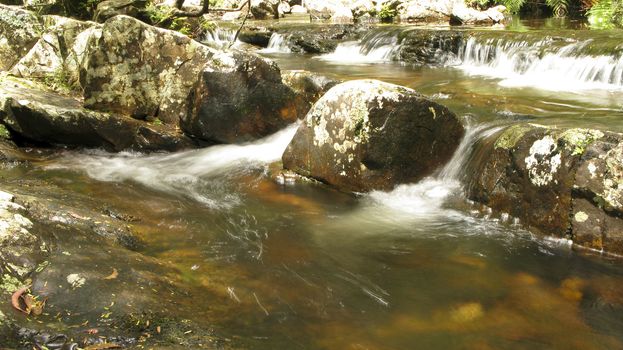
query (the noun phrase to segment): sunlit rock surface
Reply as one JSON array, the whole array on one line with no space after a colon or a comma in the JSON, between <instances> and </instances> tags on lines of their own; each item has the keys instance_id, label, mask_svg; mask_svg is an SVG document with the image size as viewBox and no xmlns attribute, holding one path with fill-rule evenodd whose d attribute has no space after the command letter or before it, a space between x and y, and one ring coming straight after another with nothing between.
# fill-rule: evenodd
<instances>
[{"instance_id":1,"label":"sunlit rock surface","mask_svg":"<svg viewBox=\"0 0 623 350\"><path fill-rule=\"evenodd\" d=\"M284 167L305 176L314 178L335 186L343 190L359 192L375 189L389 189L400 183L417 181L430 174L449 160L464 134L463 127L457 117L445 107L429 100L408 88L373 80L356 80L338 85L331 89L312 107L283 156Z\"/></svg>"},{"instance_id":2,"label":"sunlit rock surface","mask_svg":"<svg viewBox=\"0 0 623 350\"><path fill-rule=\"evenodd\" d=\"M517 124L478 144L468 170L468 197L497 210L518 218L526 225L548 235L569 238L583 246L615 253L623 253L623 156L623 135L604 131L589 129L559 129L532 124Z\"/></svg>"}]
</instances>

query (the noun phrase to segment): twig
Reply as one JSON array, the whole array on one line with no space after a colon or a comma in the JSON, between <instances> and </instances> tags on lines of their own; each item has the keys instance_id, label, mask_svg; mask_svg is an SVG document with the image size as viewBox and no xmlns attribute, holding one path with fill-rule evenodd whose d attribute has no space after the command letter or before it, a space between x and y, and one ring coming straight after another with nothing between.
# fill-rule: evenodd
<instances>
[{"instance_id":1,"label":"twig","mask_svg":"<svg viewBox=\"0 0 623 350\"><path fill-rule=\"evenodd\" d=\"M248 7L247 12L243 20L243 21L237 31L232 41L228 47L228 49L232 47L235 43L236 42L238 37L248 18L250 13L251 13L251 0L249 0L247 1Z\"/></svg>"}]
</instances>

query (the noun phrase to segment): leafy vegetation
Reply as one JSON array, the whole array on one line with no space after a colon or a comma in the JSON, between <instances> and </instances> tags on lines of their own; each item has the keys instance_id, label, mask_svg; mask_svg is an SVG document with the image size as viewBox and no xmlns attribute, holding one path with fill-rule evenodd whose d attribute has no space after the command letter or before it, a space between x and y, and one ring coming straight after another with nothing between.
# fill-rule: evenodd
<instances>
[{"instance_id":1,"label":"leafy vegetation","mask_svg":"<svg viewBox=\"0 0 623 350\"><path fill-rule=\"evenodd\" d=\"M378 16L381 22L392 22L393 20L397 15L397 11L395 7L392 7L386 4L381 9L378 14Z\"/></svg>"},{"instance_id":2,"label":"leafy vegetation","mask_svg":"<svg viewBox=\"0 0 623 350\"><path fill-rule=\"evenodd\" d=\"M599 29L607 29L617 27L623 27L623 0L599 0L595 5L588 10L587 14L588 20L592 28Z\"/></svg>"}]
</instances>

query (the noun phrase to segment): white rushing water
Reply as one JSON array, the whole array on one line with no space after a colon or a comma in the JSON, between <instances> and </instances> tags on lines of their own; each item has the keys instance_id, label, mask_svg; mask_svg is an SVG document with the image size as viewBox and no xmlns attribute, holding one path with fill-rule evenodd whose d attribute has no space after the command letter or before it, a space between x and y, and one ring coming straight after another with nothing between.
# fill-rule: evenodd
<instances>
[{"instance_id":1,"label":"white rushing water","mask_svg":"<svg viewBox=\"0 0 623 350\"><path fill-rule=\"evenodd\" d=\"M289 53L291 52L290 48L288 44L287 37L281 34L277 33L272 33L272 34L269 40L268 46L259 51L265 53Z\"/></svg>"},{"instance_id":2,"label":"white rushing water","mask_svg":"<svg viewBox=\"0 0 623 350\"><path fill-rule=\"evenodd\" d=\"M521 41L516 42L490 39L482 42L471 36L458 53L460 63L457 67L468 74L484 76L501 79L500 85L508 87L532 87L540 89L555 91L582 91L594 89L616 91L623 90L623 56L587 55L582 53L582 49L591 43L591 40L574 43L558 48L543 48L548 42L529 43Z\"/></svg>"},{"instance_id":3,"label":"white rushing water","mask_svg":"<svg viewBox=\"0 0 623 350\"><path fill-rule=\"evenodd\" d=\"M396 213L401 213L410 219L450 214L442 208L448 197L458 192L461 188L460 177L470 155L472 147L478 139L486 137L501 129L484 124L474 127L469 127L463 139L451 159L441 170L437 175L426 178L417 183L400 185L390 192L374 191L369 194L373 206L380 205Z\"/></svg>"},{"instance_id":4,"label":"white rushing water","mask_svg":"<svg viewBox=\"0 0 623 350\"><path fill-rule=\"evenodd\" d=\"M378 63L389 62L393 60L400 49L397 35L392 33L374 32L365 36L359 41L351 41L338 44L336 50L332 53L319 56L318 59L340 63Z\"/></svg>"},{"instance_id":5,"label":"white rushing water","mask_svg":"<svg viewBox=\"0 0 623 350\"><path fill-rule=\"evenodd\" d=\"M234 41L235 38L236 34L236 30L225 28L217 27L213 29L206 32L203 42L213 47L218 48L229 48L232 43L234 42L234 44L232 47L237 47L243 43L238 40Z\"/></svg>"},{"instance_id":6,"label":"white rushing water","mask_svg":"<svg viewBox=\"0 0 623 350\"><path fill-rule=\"evenodd\" d=\"M146 156L134 153L125 153L113 154L102 152L89 154L71 153L66 155L50 168L66 168L82 170L95 180L113 182L132 181L153 189L172 194L191 198L213 208L229 208L238 204L240 200L237 193L228 188L227 178L248 170L257 168L279 160L297 130L298 122L272 135L254 142L240 145L222 145L170 154L163 154Z\"/></svg>"}]
</instances>

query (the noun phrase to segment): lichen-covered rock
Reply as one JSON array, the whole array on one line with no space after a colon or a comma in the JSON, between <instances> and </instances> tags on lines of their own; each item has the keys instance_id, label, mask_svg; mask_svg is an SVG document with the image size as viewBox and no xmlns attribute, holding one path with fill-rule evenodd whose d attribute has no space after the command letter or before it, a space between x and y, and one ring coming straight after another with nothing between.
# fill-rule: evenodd
<instances>
[{"instance_id":1,"label":"lichen-covered rock","mask_svg":"<svg viewBox=\"0 0 623 350\"><path fill-rule=\"evenodd\" d=\"M250 8L252 14L255 19L259 19L278 18L279 10L278 12L278 7L280 3L279 0L252 0L251 3L251 10Z\"/></svg>"},{"instance_id":2,"label":"lichen-covered rock","mask_svg":"<svg viewBox=\"0 0 623 350\"><path fill-rule=\"evenodd\" d=\"M204 140L222 143L249 141L271 134L304 116L306 106L298 101L293 90L282 83L280 72L275 63L256 56L240 52L232 53L220 53L214 56L209 65L219 69L206 69L203 73L200 81L190 94L188 111L181 122L182 129L188 134Z\"/></svg>"},{"instance_id":3,"label":"lichen-covered rock","mask_svg":"<svg viewBox=\"0 0 623 350\"><path fill-rule=\"evenodd\" d=\"M0 4L0 71L4 70L8 70L35 45L43 29L40 18L32 13L19 8Z\"/></svg>"},{"instance_id":4,"label":"lichen-covered rock","mask_svg":"<svg viewBox=\"0 0 623 350\"><path fill-rule=\"evenodd\" d=\"M463 127L457 117L445 107L429 100L412 90L404 87L372 80L357 80L340 84L332 88L312 107L283 156L284 168L335 186L342 190L358 192L380 189L389 189L400 183L415 182L432 173L450 159L464 133Z\"/></svg>"},{"instance_id":5,"label":"lichen-covered rock","mask_svg":"<svg viewBox=\"0 0 623 350\"><path fill-rule=\"evenodd\" d=\"M42 18L44 25L45 31L36 43L25 56L20 59L12 68L11 74L20 77L28 78L65 79L67 84L77 85L79 77L78 74L78 61L82 59L81 52L76 51L78 46L77 39L82 33L96 24L89 22L85 22L58 16L45 16Z\"/></svg>"},{"instance_id":6,"label":"lichen-covered rock","mask_svg":"<svg viewBox=\"0 0 623 350\"><path fill-rule=\"evenodd\" d=\"M85 46L90 50L86 53L87 61L80 74L82 86L84 90L85 107L129 115L138 119L144 119L148 117L156 117L166 123L176 123L183 115L188 94L215 51L179 33L150 26L133 18L125 16L116 16L103 23L101 34L90 38L95 41Z\"/></svg>"},{"instance_id":7,"label":"lichen-covered rock","mask_svg":"<svg viewBox=\"0 0 623 350\"><path fill-rule=\"evenodd\" d=\"M341 81L306 71L298 70L293 70L291 71L286 71L282 73L282 79L284 84L292 89L296 94L296 98L300 100L303 105L308 107L305 113L309 110L308 109L330 89L341 82Z\"/></svg>"},{"instance_id":8,"label":"lichen-covered rock","mask_svg":"<svg viewBox=\"0 0 623 350\"><path fill-rule=\"evenodd\" d=\"M518 124L480 142L469 164L467 192L469 197L498 211L506 213L518 218L528 227L545 234L573 239L575 243L595 249L623 253L623 171L623 135L591 129L559 129L531 124Z\"/></svg>"},{"instance_id":9,"label":"lichen-covered rock","mask_svg":"<svg viewBox=\"0 0 623 350\"><path fill-rule=\"evenodd\" d=\"M187 138L171 128L164 125L156 125L136 120L126 116L121 116L84 109L76 99L59 95L55 93L34 89L18 80L11 80L7 79L0 82L0 121L13 133L19 135L24 139L49 144L75 145L89 147L102 147L117 151L128 149L149 151L166 150L177 150L191 147L195 145Z\"/></svg>"},{"instance_id":10,"label":"lichen-covered rock","mask_svg":"<svg viewBox=\"0 0 623 350\"><path fill-rule=\"evenodd\" d=\"M103 22L117 15L125 15L138 18L147 17L145 14L145 8L147 4L147 0L105 0L98 3L94 15L93 19L98 22Z\"/></svg>"},{"instance_id":11,"label":"lichen-covered rock","mask_svg":"<svg viewBox=\"0 0 623 350\"><path fill-rule=\"evenodd\" d=\"M490 8L485 11L480 11L469 7L463 3L457 3L453 6L450 21L451 24L460 25L468 24L485 25L490 25L504 21L504 13L506 9L503 5L497 6Z\"/></svg>"}]
</instances>

